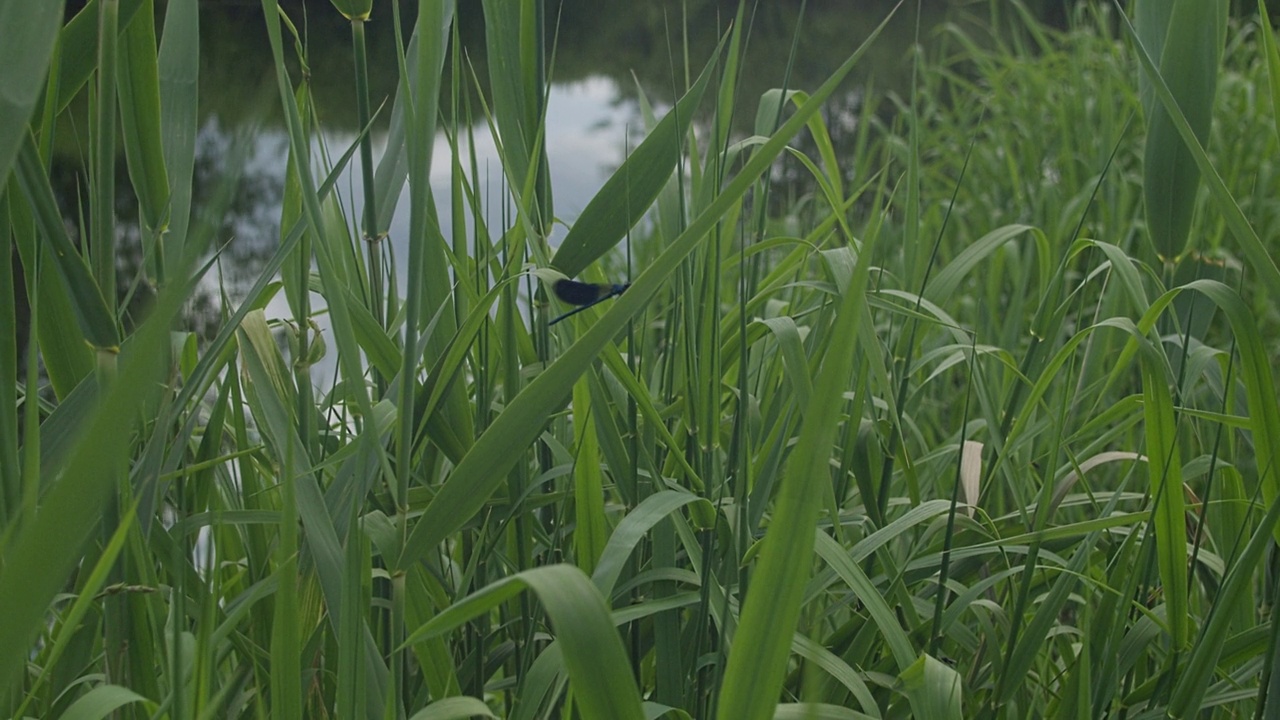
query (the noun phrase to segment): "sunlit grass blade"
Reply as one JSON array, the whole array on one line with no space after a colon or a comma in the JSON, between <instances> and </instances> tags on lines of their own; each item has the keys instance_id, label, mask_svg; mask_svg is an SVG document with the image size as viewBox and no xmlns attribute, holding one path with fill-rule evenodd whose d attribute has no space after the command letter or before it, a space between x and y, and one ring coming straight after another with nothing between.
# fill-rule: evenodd
<instances>
[{"instance_id":1,"label":"sunlit grass blade","mask_svg":"<svg viewBox=\"0 0 1280 720\"><path fill-rule=\"evenodd\" d=\"M1029 622L1022 627L1016 642L1007 651L1001 662L1001 673L993 700L994 704L1005 705L1011 701L1027 680L1034 661L1050 638L1049 630L1053 626L1079 582L1078 574L1086 567L1095 544L1101 535L1101 530L1095 530L1085 537L1085 541L1075 546L1070 563L1054 578L1046 596L1041 598ZM1038 542L1045 536L1038 534L1030 540Z\"/></svg>"},{"instance_id":2,"label":"sunlit grass blade","mask_svg":"<svg viewBox=\"0 0 1280 720\"><path fill-rule=\"evenodd\" d=\"M1268 352L1253 315L1246 304L1235 291L1215 280L1199 280L1184 286L1181 291L1198 292L1208 297L1227 317L1234 335L1240 357L1241 378L1245 386L1259 479L1265 501L1271 505L1280 495L1280 434L1280 408ZM1272 529L1280 542L1280 526Z\"/></svg>"},{"instance_id":3,"label":"sunlit grass blade","mask_svg":"<svg viewBox=\"0 0 1280 720\"><path fill-rule=\"evenodd\" d=\"M59 618L59 624L54 635L52 647L47 657L45 667L30 688L16 716L22 716L22 710L30 705L38 695L36 691L43 684L52 679L54 669L58 667L58 661L74 641L83 621L97 602L97 595L106 584L108 573L117 560L132 529L136 518L136 504L125 512L119 525L106 545L86 580L81 586L81 592L66 613Z\"/></svg>"},{"instance_id":4,"label":"sunlit grass blade","mask_svg":"<svg viewBox=\"0 0 1280 720\"><path fill-rule=\"evenodd\" d=\"M761 321L774 335L778 343L785 371L799 406L807 407L812 394L812 379L809 373L809 364L804 352L800 331L793 318L786 316L772 318L767 318Z\"/></svg>"},{"instance_id":5,"label":"sunlit grass blade","mask_svg":"<svg viewBox=\"0 0 1280 720\"><path fill-rule=\"evenodd\" d=\"M177 405L184 405L208 389L218 368L227 361L226 351L243 319L251 313L262 308L279 287L279 282L275 277L308 229L306 219L299 219L283 237L273 255L264 262L258 277L247 291L239 306L224 322L188 376L175 401ZM319 191L322 199L328 196L358 146L352 145L326 177Z\"/></svg>"},{"instance_id":6,"label":"sunlit grass blade","mask_svg":"<svg viewBox=\"0 0 1280 720\"><path fill-rule=\"evenodd\" d=\"M1010 225L993 230L965 247L950 263L940 269L924 290L924 297L935 302L941 302L952 296L967 275L1007 243L1024 234L1028 235L1028 240L1035 243L1038 255L1047 258L1049 247L1043 231L1027 225Z\"/></svg>"},{"instance_id":7,"label":"sunlit grass blade","mask_svg":"<svg viewBox=\"0 0 1280 720\"><path fill-rule=\"evenodd\" d=\"M270 651L272 682L271 706L273 717L298 717L302 715L303 690L302 685L302 625L304 616L300 609L298 584L303 581L298 572L298 517L294 486L293 467L289 457L282 465L283 476L280 485L281 505L279 543L276 548L276 571L281 578L275 597Z\"/></svg>"},{"instance_id":8,"label":"sunlit grass blade","mask_svg":"<svg viewBox=\"0 0 1280 720\"><path fill-rule=\"evenodd\" d=\"M295 474L297 515L305 532L306 546L326 602L329 622L336 628L341 628L344 617L342 583L345 563L338 531L311 464L303 441L299 437L291 412L294 389L292 379L268 329L263 314L259 310L246 316L239 329L240 356L249 380L246 387L248 401L261 432L266 436L280 468L291 468ZM367 688L379 687L386 672L379 655L365 652ZM366 694L370 709L380 709L383 698L373 691ZM367 631L364 638L366 646L372 643Z\"/></svg>"},{"instance_id":9,"label":"sunlit grass blade","mask_svg":"<svg viewBox=\"0 0 1280 720\"><path fill-rule=\"evenodd\" d=\"M0 326L16 328L12 333L0 333L0 375L13 378L14 384L0 384L0 517L10 521L17 516L19 499L23 494L23 475L19 459L19 408L17 379L22 376L19 371L18 337L15 307L18 298L15 267L16 249L12 244L10 204L6 194L0 190ZM35 334L28 332L26 336L31 337ZM26 406L29 413L33 406Z\"/></svg>"},{"instance_id":10,"label":"sunlit grass blade","mask_svg":"<svg viewBox=\"0 0 1280 720\"><path fill-rule=\"evenodd\" d=\"M778 705L773 716L775 720L868 720L872 716L836 705L815 703L783 703Z\"/></svg>"}]
</instances>

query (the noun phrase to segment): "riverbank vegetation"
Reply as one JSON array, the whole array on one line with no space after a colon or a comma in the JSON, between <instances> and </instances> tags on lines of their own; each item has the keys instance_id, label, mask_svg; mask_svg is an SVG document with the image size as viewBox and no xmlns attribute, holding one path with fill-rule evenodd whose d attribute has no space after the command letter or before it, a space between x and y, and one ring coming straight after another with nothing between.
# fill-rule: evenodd
<instances>
[{"instance_id":1,"label":"riverbank vegetation","mask_svg":"<svg viewBox=\"0 0 1280 720\"><path fill-rule=\"evenodd\" d=\"M188 307L227 239L219 234L245 145L227 151L229 174L196 206L191 199L201 26L195 0L170 0L157 20L151 0L94 0L72 19L41 3L0 0L0 47L21 49L0 77L0 170L11 174L0 203L0 373L0 468L0 716L52 718L808 718L1239 717L1263 712L1275 682L1280 406L1273 378L1280 352L1276 98L1280 60L1266 16L1228 19L1226 0L1077 5L1065 30L1045 28L1015 1L978 5L993 31L947 24L896 50L914 70L908 94L848 80L884 24L820 86L780 88L753 99L752 134L732 131L753 7L744 3L708 57L673 52L678 102L642 105L648 130L578 218L557 216L542 144L554 16L537 3L483 2L489 78L478 80L458 48L452 3L421 1L413 18L379 5L406 37L394 103L371 102L360 71L351 90L364 127L377 112L391 115L386 135L320 153L300 19L262 0L291 157L278 248L242 298L226 298L215 332L192 333ZM80 123L90 134L77 197L56 198L48 171L51 139L61 123ZM548 288L560 277L631 285L618 296L550 326L567 308ZM117 276L116 183L136 197L143 262ZM410 215L408 254L394 255L384 233L397 209ZM500 137L501 177L470 154L479 134ZM363 2L333 2L352 19L352 51L364 57ZM354 192L333 182L348 164L363 178ZM431 168L449 168L449 192L431 192ZM911 23L910 4L883 19Z\"/></svg>"}]
</instances>

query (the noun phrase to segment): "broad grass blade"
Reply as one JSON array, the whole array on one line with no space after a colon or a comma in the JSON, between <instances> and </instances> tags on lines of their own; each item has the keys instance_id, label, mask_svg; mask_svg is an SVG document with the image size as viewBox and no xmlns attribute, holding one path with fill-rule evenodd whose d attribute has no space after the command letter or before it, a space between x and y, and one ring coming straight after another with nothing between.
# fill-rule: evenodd
<instances>
[{"instance_id":1,"label":"broad grass blade","mask_svg":"<svg viewBox=\"0 0 1280 720\"><path fill-rule=\"evenodd\" d=\"M1219 210L1248 260L1252 270L1260 276L1259 280L1265 292L1272 298L1280 297L1280 272L1269 252L1246 218L1209 159L1190 124L1182 113L1174 96L1162 78L1153 60L1139 45L1137 55L1157 97L1165 109L1205 180ZM1132 24L1122 15L1123 25L1133 38L1137 36Z\"/></svg>"},{"instance_id":2,"label":"broad grass blade","mask_svg":"<svg viewBox=\"0 0 1280 720\"><path fill-rule=\"evenodd\" d=\"M100 0L89 0L79 12L61 28L58 39L60 57L58 62L56 86L57 92L56 112L62 113L82 89L97 68L96 50L99 44L99 24ZM143 0L120 0L118 23L128 24L141 7Z\"/></svg>"},{"instance_id":3,"label":"broad grass blade","mask_svg":"<svg viewBox=\"0 0 1280 720\"><path fill-rule=\"evenodd\" d=\"M28 124L45 84L45 80L64 7L59 2L31 2L27 0L0 0L0 67L5 69L0 75L0 178L6 178L28 132Z\"/></svg>"},{"instance_id":4,"label":"broad grass blade","mask_svg":"<svg viewBox=\"0 0 1280 720\"><path fill-rule=\"evenodd\" d=\"M1138 37L1148 41L1163 40L1148 48L1152 57L1159 59L1160 74L1198 141L1203 143L1208 136L1219 67L1225 36L1228 6L1226 0L1141 0L1136 17L1139 24ZM1144 194L1150 236L1159 258L1173 261L1182 252L1190 227L1200 173L1168 110L1160 103L1147 101L1147 140L1144 155Z\"/></svg>"},{"instance_id":5,"label":"broad grass blade","mask_svg":"<svg viewBox=\"0 0 1280 720\"><path fill-rule=\"evenodd\" d=\"M523 572L496 582L458 602L412 633L407 640L407 644L447 632L471 619L489 611L527 588L535 593L549 616L573 687L573 695L584 717L623 720L640 720L644 717L639 696L617 632L609 615L605 601L591 581L577 567L554 565Z\"/></svg>"},{"instance_id":6,"label":"broad grass blade","mask_svg":"<svg viewBox=\"0 0 1280 720\"><path fill-rule=\"evenodd\" d=\"M1188 641L1187 568L1187 538L1182 470L1177 433L1177 424L1165 366L1157 350L1144 341L1141 359L1144 419L1149 488L1153 504L1152 519L1156 537L1158 565L1167 609L1166 619L1174 648L1185 649Z\"/></svg>"},{"instance_id":7,"label":"broad grass blade","mask_svg":"<svg viewBox=\"0 0 1280 720\"><path fill-rule=\"evenodd\" d=\"M32 208L36 222L45 239L53 245L53 256L71 300L78 326L86 341L97 349L115 349L119 344L120 340L114 317L92 274L68 235L56 202L48 177L38 156L33 140L29 137L20 154L16 173L24 194Z\"/></svg>"},{"instance_id":8,"label":"broad grass blade","mask_svg":"<svg viewBox=\"0 0 1280 720\"><path fill-rule=\"evenodd\" d=\"M717 51L693 85L605 183L583 210L553 256L551 264L566 275L575 276L617 244L651 206L671 176L680 158L681 140L685 136L716 65Z\"/></svg>"},{"instance_id":9,"label":"broad grass blade","mask_svg":"<svg viewBox=\"0 0 1280 720\"><path fill-rule=\"evenodd\" d=\"M926 653L900 674L897 689L908 697L912 709L916 718L926 718L944 720L958 720L963 717L961 700L962 682L956 670Z\"/></svg>"},{"instance_id":10,"label":"broad grass blade","mask_svg":"<svg viewBox=\"0 0 1280 720\"><path fill-rule=\"evenodd\" d=\"M120 61L117 75L120 100L121 128L129 173L145 227L157 234L166 228L170 202L169 182L165 162L162 135L161 104L153 0L144 0L142 8L124 29L120 46Z\"/></svg>"},{"instance_id":11,"label":"broad grass blade","mask_svg":"<svg viewBox=\"0 0 1280 720\"><path fill-rule=\"evenodd\" d=\"M199 92L199 13L197 0L172 0L166 5L164 29L158 53L161 112L161 140L170 183L169 233L166 237L166 254L179 257L183 255L191 209Z\"/></svg>"}]
</instances>

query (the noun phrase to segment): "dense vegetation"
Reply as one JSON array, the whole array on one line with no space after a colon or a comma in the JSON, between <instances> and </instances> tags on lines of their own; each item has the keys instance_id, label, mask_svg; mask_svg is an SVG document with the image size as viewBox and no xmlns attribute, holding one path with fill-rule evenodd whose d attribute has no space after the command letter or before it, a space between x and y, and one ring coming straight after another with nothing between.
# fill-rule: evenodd
<instances>
[{"instance_id":1,"label":"dense vegetation","mask_svg":"<svg viewBox=\"0 0 1280 720\"><path fill-rule=\"evenodd\" d=\"M169 0L158 26L151 0L95 0L65 23L57 3L0 2L0 260L0 373L0 464L0 716L226 718L858 718L1259 716L1276 708L1276 623L1280 410L1273 377L1280 352L1276 101L1280 66L1269 22L1227 20L1226 0L1139 0L1137 7L1079 4L1066 32L1043 28L1016 2L989 2L990 36L949 25L918 40L909 95L844 83L880 29L823 84L756 96L753 136L734 132L747 5L708 58L686 53L683 95L650 129L555 248L547 242L555 215L541 143L549 47L540 3L484 1L488 78L481 82L460 58L452 3L422 0L406 37L384 157L375 161L368 133L337 158L320 155L297 22L262 0L292 156L278 250L207 341L191 330L185 312L221 243L218 218L237 187L233 172L197 212L191 203L200 33L196 0ZM91 136L73 217L64 220L48 172L53 135L71 122ZM125 157L145 254L135 276L118 278L115 158ZM567 308L547 291L558 277L633 282L619 297L549 326ZM405 185L412 239L407 257L394 257L383 236ZM478 132L501 137L503 191L468 152ZM357 217L331 181L348 162L361 169ZM451 194L429 192L432 163L452 168ZM156 291L143 312L122 310L138 287ZM312 366L336 357L334 382L317 386ZM356 73L362 126L372 114L364 76ZM291 315L270 318L263 308L282 293ZM352 48L365 57L363 23L352 20ZM31 310L22 324L12 310L18 292ZM438 127L452 153L431 157ZM352 18L368 8L334 0ZM884 21L910 23L909 5Z\"/></svg>"}]
</instances>

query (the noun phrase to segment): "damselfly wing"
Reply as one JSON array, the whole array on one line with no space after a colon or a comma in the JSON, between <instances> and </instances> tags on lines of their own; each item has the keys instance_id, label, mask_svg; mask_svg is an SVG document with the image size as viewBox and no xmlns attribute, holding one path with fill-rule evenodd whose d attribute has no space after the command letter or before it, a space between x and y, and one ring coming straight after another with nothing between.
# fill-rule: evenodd
<instances>
[{"instance_id":1,"label":"damselfly wing","mask_svg":"<svg viewBox=\"0 0 1280 720\"><path fill-rule=\"evenodd\" d=\"M553 290L559 299L567 303L581 306L550 321L548 325L553 325L600 302L623 293L631 284L585 283L567 279L558 279L552 286Z\"/></svg>"}]
</instances>

